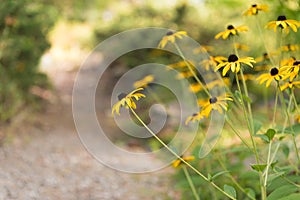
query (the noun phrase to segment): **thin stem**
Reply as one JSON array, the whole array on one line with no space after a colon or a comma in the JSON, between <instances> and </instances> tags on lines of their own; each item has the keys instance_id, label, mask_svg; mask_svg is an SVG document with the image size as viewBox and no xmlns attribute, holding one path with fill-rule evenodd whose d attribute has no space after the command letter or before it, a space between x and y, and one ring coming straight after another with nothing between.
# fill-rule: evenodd
<instances>
[{"instance_id":1,"label":"thin stem","mask_svg":"<svg viewBox=\"0 0 300 200\"><path fill-rule=\"evenodd\" d=\"M189 70L190 71L197 82L203 89L204 91L208 96L209 97L211 97L210 93L208 91L201 81L200 80L192 68L192 67L188 61L186 59L184 55L179 47L175 41L174 44L174 45L177 50L179 54L180 55L187 66Z\"/></svg>"},{"instance_id":2,"label":"thin stem","mask_svg":"<svg viewBox=\"0 0 300 200\"><path fill-rule=\"evenodd\" d=\"M280 89L279 83L278 85L277 83L277 88L280 92L280 100L285 111L286 116L288 120L289 125L291 129L292 133L293 144L295 149L296 154L298 163L297 165L299 165L300 164L300 160L299 151L297 145L295 136L295 132L291 123L290 116L289 117L289 112L285 104L284 99L283 93ZM298 166L296 171L297 175L299 173Z\"/></svg>"},{"instance_id":3,"label":"thin stem","mask_svg":"<svg viewBox=\"0 0 300 200\"><path fill-rule=\"evenodd\" d=\"M271 155L272 141L272 140L269 142L268 149L267 164L265 174L264 185L266 188L267 184L268 174L270 165L271 165L270 161Z\"/></svg>"},{"instance_id":4,"label":"thin stem","mask_svg":"<svg viewBox=\"0 0 300 200\"><path fill-rule=\"evenodd\" d=\"M218 190L225 195L231 199L235 200L237 199L233 197L227 193L218 186L213 182L212 182L205 176L199 171L187 162L179 155L175 152L168 146L152 131L143 121L134 110L134 109L129 106L129 107L131 111L138 120L149 132L155 139L159 142L172 154L178 159L185 164L192 170L202 178L209 183Z\"/></svg>"},{"instance_id":5,"label":"thin stem","mask_svg":"<svg viewBox=\"0 0 300 200\"><path fill-rule=\"evenodd\" d=\"M274 129L275 123L276 115L278 100L278 91L276 88L275 100L274 109L272 121L272 126Z\"/></svg>"},{"instance_id":6,"label":"thin stem","mask_svg":"<svg viewBox=\"0 0 300 200\"><path fill-rule=\"evenodd\" d=\"M191 188L191 189L196 200L200 200L200 198L196 191L195 187L188 171L186 167L187 166L184 166L182 167L185 175Z\"/></svg>"}]
</instances>

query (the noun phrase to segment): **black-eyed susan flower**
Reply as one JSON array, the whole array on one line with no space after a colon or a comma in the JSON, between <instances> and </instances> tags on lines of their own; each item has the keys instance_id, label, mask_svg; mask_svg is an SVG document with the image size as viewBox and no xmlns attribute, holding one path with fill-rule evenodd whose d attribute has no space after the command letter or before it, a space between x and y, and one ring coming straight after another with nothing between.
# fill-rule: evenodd
<instances>
[{"instance_id":1,"label":"black-eyed susan flower","mask_svg":"<svg viewBox=\"0 0 300 200\"><path fill-rule=\"evenodd\" d=\"M295 118L296 122L300 124L300 115L297 115Z\"/></svg>"},{"instance_id":2,"label":"black-eyed susan flower","mask_svg":"<svg viewBox=\"0 0 300 200\"><path fill-rule=\"evenodd\" d=\"M112 109L112 113L113 115L115 111L119 116L120 114L120 108L122 107L136 109L136 103L135 105L134 98L136 101L139 100L141 98L147 97L143 94L138 92L144 90L143 88L138 88L134 90L132 92L128 94L122 93L119 95L118 96L119 101L115 104L113 105Z\"/></svg>"},{"instance_id":3,"label":"black-eyed susan flower","mask_svg":"<svg viewBox=\"0 0 300 200\"><path fill-rule=\"evenodd\" d=\"M291 88L297 87L295 88L300 88L300 81L291 81L287 82L280 86L280 90L282 91L288 88L293 89Z\"/></svg>"},{"instance_id":4,"label":"black-eyed susan flower","mask_svg":"<svg viewBox=\"0 0 300 200\"><path fill-rule=\"evenodd\" d=\"M187 68L187 64L188 64L193 68L195 68L194 62L189 60L187 61L179 61L179 62L167 65L166 68L167 70L174 69L182 69Z\"/></svg>"},{"instance_id":5,"label":"black-eyed susan flower","mask_svg":"<svg viewBox=\"0 0 300 200\"><path fill-rule=\"evenodd\" d=\"M279 69L275 67L273 68L267 73L261 74L256 80L260 81L259 84L264 84L262 83L266 82L266 87L269 87L272 81L274 80L279 81L282 77L282 70Z\"/></svg>"},{"instance_id":6,"label":"black-eyed susan flower","mask_svg":"<svg viewBox=\"0 0 300 200\"><path fill-rule=\"evenodd\" d=\"M236 73L240 71L241 64L245 64L253 68L253 67L252 63L256 63L255 62L254 58L250 57L240 58L234 54L231 54L225 62L218 64L216 70L217 70L224 67L222 74L224 76L225 76L227 72L231 69L232 72Z\"/></svg>"},{"instance_id":7,"label":"black-eyed susan flower","mask_svg":"<svg viewBox=\"0 0 300 200\"><path fill-rule=\"evenodd\" d=\"M248 46L246 45L245 45L238 43L234 43L234 48L239 49L237 50L248 51L250 50Z\"/></svg>"},{"instance_id":8,"label":"black-eyed susan flower","mask_svg":"<svg viewBox=\"0 0 300 200\"><path fill-rule=\"evenodd\" d=\"M199 112L195 113L187 118L185 124L187 124L190 122L192 122L199 121L205 117L208 118L212 110L216 110L220 113L223 114L225 109L226 112L228 106L227 101L233 101L233 100L230 96L226 95L222 95L224 96L214 97L212 97L207 100L198 100L198 105L201 106L201 110Z\"/></svg>"},{"instance_id":9,"label":"black-eyed susan flower","mask_svg":"<svg viewBox=\"0 0 300 200\"><path fill-rule=\"evenodd\" d=\"M217 39L221 37L224 39L228 39L226 38L237 35L239 34L237 33L244 32L248 31L248 27L246 26L240 26L235 28L233 25L228 25L226 30L219 33L215 36L215 39Z\"/></svg>"},{"instance_id":10,"label":"black-eyed susan flower","mask_svg":"<svg viewBox=\"0 0 300 200\"><path fill-rule=\"evenodd\" d=\"M183 161L179 159L174 160L172 163L172 165L174 168L178 168L182 163L183 165ZM181 158L185 161L187 162L195 160L195 157L193 156L182 156Z\"/></svg>"},{"instance_id":11,"label":"black-eyed susan flower","mask_svg":"<svg viewBox=\"0 0 300 200\"><path fill-rule=\"evenodd\" d=\"M281 66L289 66L293 65L293 64L296 60L296 58L292 56L292 57L285 59L281 60L280 63Z\"/></svg>"},{"instance_id":12,"label":"black-eyed susan flower","mask_svg":"<svg viewBox=\"0 0 300 200\"><path fill-rule=\"evenodd\" d=\"M152 75L148 75L146 76L142 79L133 83L134 88L143 88L147 87L149 83L153 82L154 78L154 76Z\"/></svg>"},{"instance_id":13,"label":"black-eyed susan flower","mask_svg":"<svg viewBox=\"0 0 300 200\"><path fill-rule=\"evenodd\" d=\"M202 53L207 53L213 51L214 48L211 46L206 45L202 45L194 49L193 50L194 55L195 54Z\"/></svg>"},{"instance_id":14,"label":"black-eyed susan flower","mask_svg":"<svg viewBox=\"0 0 300 200\"><path fill-rule=\"evenodd\" d=\"M185 31L180 31L176 32L170 31L168 32L167 33L164 37L163 37L158 46L160 48L164 48L168 42L174 43L176 39L176 38L181 39L182 39L183 36L187 36L187 32Z\"/></svg>"},{"instance_id":15,"label":"black-eyed susan flower","mask_svg":"<svg viewBox=\"0 0 300 200\"><path fill-rule=\"evenodd\" d=\"M300 27L300 22L295 20L289 20L283 15L280 16L279 15L277 19L278 20L269 22L266 26L268 28L273 28L275 33L278 26L280 28L283 30L287 33L289 33L289 28L290 28L295 32L297 32L297 28Z\"/></svg>"},{"instance_id":16,"label":"black-eyed susan flower","mask_svg":"<svg viewBox=\"0 0 300 200\"><path fill-rule=\"evenodd\" d=\"M186 125L190 122L200 121L200 120L204 118L204 115L200 112L196 112L198 113L195 113L192 115L188 117L187 118L185 122L185 126Z\"/></svg>"},{"instance_id":17,"label":"black-eyed susan flower","mask_svg":"<svg viewBox=\"0 0 300 200\"><path fill-rule=\"evenodd\" d=\"M263 53L263 55L259 57L258 56L255 60L257 63L265 61L269 61L270 59L269 55L267 54L269 53Z\"/></svg>"},{"instance_id":18,"label":"black-eyed susan flower","mask_svg":"<svg viewBox=\"0 0 300 200\"><path fill-rule=\"evenodd\" d=\"M284 75L282 79L285 80L289 78L291 82L292 81L293 81L296 76L297 78L300 68L300 61L294 61L292 65L289 65L281 67L282 72L283 70Z\"/></svg>"},{"instance_id":19,"label":"black-eyed susan flower","mask_svg":"<svg viewBox=\"0 0 300 200\"><path fill-rule=\"evenodd\" d=\"M281 50L284 51L288 52L291 51L295 51L299 50L299 46L295 44L289 44L282 46Z\"/></svg>"},{"instance_id":20,"label":"black-eyed susan flower","mask_svg":"<svg viewBox=\"0 0 300 200\"><path fill-rule=\"evenodd\" d=\"M259 11L264 11L264 12L268 11L268 6L266 5L262 5L252 4L250 8L242 14L245 16L248 16L257 15Z\"/></svg>"},{"instance_id":21,"label":"black-eyed susan flower","mask_svg":"<svg viewBox=\"0 0 300 200\"><path fill-rule=\"evenodd\" d=\"M214 68L219 64L227 60L227 58L222 56L210 56L209 59L206 59L200 62L199 64L203 66L204 66L205 69L208 70L212 67Z\"/></svg>"},{"instance_id":22,"label":"black-eyed susan flower","mask_svg":"<svg viewBox=\"0 0 300 200\"><path fill-rule=\"evenodd\" d=\"M204 104L201 110L201 114L208 118L212 110L216 110L221 114L223 114L223 110L227 111L227 101L233 101L233 99L227 95L226 96L212 97Z\"/></svg>"}]
</instances>

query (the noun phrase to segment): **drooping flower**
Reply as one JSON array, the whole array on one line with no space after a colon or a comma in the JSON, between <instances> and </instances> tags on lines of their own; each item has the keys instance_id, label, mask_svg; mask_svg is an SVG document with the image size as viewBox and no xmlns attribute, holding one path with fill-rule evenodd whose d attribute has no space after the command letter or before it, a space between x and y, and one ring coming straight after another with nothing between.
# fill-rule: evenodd
<instances>
[{"instance_id":1,"label":"drooping flower","mask_svg":"<svg viewBox=\"0 0 300 200\"><path fill-rule=\"evenodd\" d=\"M240 26L235 28L233 25L228 25L226 30L219 33L215 36L215 39L217 39L221 37L224 39L226 39L232 36L238 35L238 33L243 32L244 32L248 31L248 27L246 26Z\"/></svg>"},{"instance_id":2,"label":"drooping flower","mask_svg":"<svg viewBox=\"0 0 300 200\"><path fill-rule=\"evenodd\" d=\"M199 64L204 66L205 70L207 70L207 71L212 67L214 68L219 64L227 60L227 58L222 56L210 56L209 59L206 59L200 62Z\"/></svg>"},{"instance_id":3,"label":"drooping flower","mask_svg":"<svg viewBox=\"0 0 300 200\"><path fill-rule=\"evenodd\" d=\"M205 117L208 118L212 110L216 110L221 114L223 114L225 109L226 112L228 106L227 101L233 101L233 99L227 95L221 95L223 96L213 97L212 97L207 100L199 100L198 103L201 107L201 109L199 112L195 113L191 116L188 117L185 123L186 124L188 124L190 122L199 121Z\"/></svg>"},{"instance_id":4,"label":"drooping flower","mask_svg":"<svg viewBox=\"0 0 300 200\"><path fill-rule=\"evenodd\" d=\"M119 101L115 104L113 105L112 109L112 113L113 115L115 111L119 116L120 114L120 108L122 107L136 109L136 103L135 105L134 98L136 101L139 100L141 98L147 97L143 94L138 92L144 90L143 88L138 88L134 90L132 92L128 94L122 93L119 95L118 96Z\"/></svg>"},{"instance_id":5,"label":"drooping flower","mask_svg":"<svg viewBox=\"0 0 300 200\"><path fill-rule=\"evenodd\" d=\"M299 46L296 44L288 44L283 46L282 46L281 50L284 51L288 51L286 52L291 51L295 51L299 50Z\"/></svg>"},{"instance_id":6,"label":"drooping flower","mask_svg":"<svg viewBox=\"0 0 300 200\"><path fill-rule=\"evenodd\" d=\"M181 39L182 39L183 36L187 36L187 32L185 31L180 31L176 32L170 31L169 32L168 31L164 37L163 37L158 46L160 48L164 48L168 42L174 43L176 39L176 38Z\"/></svg>"},{"instance_id":7,"label":"drooping flower","mask_svg":"<svg viewBox=\"0 0 300 200\"><path fill-rule=\"evenodd\" d=\"M287 33L289 33L289 28L290 28L295 32L297 32L297 28L300 27L300 22L295 20L289 20L283 15L280 16L279 15L277 19L278 20L269 22L266 26L268 28L273 28L275 33L278 26L280 28L283 30Z\"/></svg>"},{"instance_id":8,"label":"drooping flower","mask_svg":"<svg viewBox=\"0 0 300 200\"><path fill-rule=\"evenodd\" d=\"M240 71L241 64L245 64L253 68L252 62L253 63L255 63L255 61L252 57L238 58L239 57L234 54L230 54L226 62L221 63L218 65L217 66L216 70L220 69L220 68L224 67L222 74L224 76L225 76L227 72L231 69L232 72L236 73Z\"/></svg>"},{"instance_id":9,"label":"drooping flower","mask_svg":"<svg viewBox=\"0 0 300 200\"><path fill-rule=\"evenodd\" d=\"M154 76L152 75L148 75L146 76L142 79L133 83L134 88L143 88L147 87L149 83L153 82L154 78Z\"/></svg>"},{"instance_id":10,"label":"drooping flower","mask_svg":"<svg viewBox=\"0 0 300 200\"><path fill-rule=\"evenodd\" d=\"M279 81L282 77L282 70L279 69L275 67L271 69L270 72L266 73L260 75L256 80L260 81L259 84L264 84L262 83L266 82L266 87L269 87L272 81L274 80Z\"/></svg>"},{"instance_id":11,"label":"drooping flower","mask_svg":"<svg viewBox=\"0 0 300 200\"><path fill-rule=\"evenodd\" d=\"M174 168L178 168L182 163L183 165L183 161L179 159L174 160L172 163L172 165ZM183 156L181 157L185 162L186 160L186 162L195 160L195 157L193 156Z\"/></svg>"},{"instance_id":12,"label":"drooping flower","mask_svg":"<svg viewBox=\"0 0 300 200\"><path fill-rule=\"evenodd\" d=\"M282 91L288 88L293 89L291 88L297 87L295 88L300 88L300 81L291 81L287 82L280 86L280 90Z\"/></svg>"},{"instance_id":13,"label":"drooping flower","mask_svg":"<svg viewBox=\"0 0 300 200\"><path fill-rule=\"evenodd\" d=\"M256 15L260 12L258 11L264 11L264 12L268 11L268 6L266 5L262 5L252 4L250 8L242 14L245 16L249 16Z\"/></svg>"},{"instance_id":14,"label":"drooping flower","mask_svg":"<svg viewBox=\"0 0 300 200\"><path fill-rule=\"evenodd\" d=\"M285 80L289 78L291 82L292 81L293 81L295 77L297 77L300 70L300 61L296 61L298 60L294 61L292 65L289 65L281 67L282 72L283 70L284 75L282 79Z\"/></svg>"}]
</instances>

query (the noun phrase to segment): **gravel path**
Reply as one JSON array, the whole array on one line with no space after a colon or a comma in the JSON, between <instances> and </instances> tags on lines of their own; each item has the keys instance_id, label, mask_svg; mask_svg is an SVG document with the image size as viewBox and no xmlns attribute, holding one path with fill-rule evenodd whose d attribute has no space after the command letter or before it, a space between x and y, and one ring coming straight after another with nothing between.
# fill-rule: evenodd
<instances>
[{"instance_id":1,"label":"gravel path","mask_svg":"<svg viewBox=\"0 0 300 200\"><path fill-rule=\"evenodd\" d=\"M98 162L85 150L78 137L73 124L70 101L73 81L75 76L75 72L61 72L55 75L54 84L60 97L60 101L52 103L46 108L44 113L37 116L29 116L28 123L17 127L7 143L0 147L0 199L44 199L78 199L82 200L89 199L112 200L127 199L125 200L152 199L179 199L179 194L175 192L170 179L171 168L167 168L157 172L153 173L137 175L119 172L106 167Z\"/></svg>"}]
</instances>

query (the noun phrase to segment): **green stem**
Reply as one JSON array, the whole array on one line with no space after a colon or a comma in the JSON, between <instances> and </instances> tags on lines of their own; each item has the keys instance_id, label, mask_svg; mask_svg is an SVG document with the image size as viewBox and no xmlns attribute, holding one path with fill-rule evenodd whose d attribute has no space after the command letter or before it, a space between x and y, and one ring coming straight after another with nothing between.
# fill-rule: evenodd
<instances>
[{"instance_id":1,"label":"green stem","mask_svg":"<svg viewBox=\"0 0 300 200\"><path fill-rule=\"evenodd\" d=\"M272 141L272 140L269 142L268 149L267 164L265 174L264 183L264 187L265 187L267 186L267 182L268 178L269 168L271 164L270 161L271 155Z\"/></svg>"},{"instance_id":2,"label":"green stem","mask_svg":"<svg viewBox=\"0 0 300 200\"><path fill-rule=\"evenodd\" d=\"M278 100L278 91L276 88L275 102L273 115L272 122L272 126L274 129L275 123L276 115Z\"/></svg>"},{"instance_id":3,"label":"green stem","mask_svg":"<svg viewBox=\"0 0 300 200\"><path fill-rule=\"evenodd\" d=\"M184 55L180 49L176 42L174 42L174 45L177 50L179 54L180 55L187 66L189 70L190 71L197 82L203 89L204 91L208 96L209 97L211 97L210 93L208 91L201 81L200 80L194 71L189 63L186 59Z\"/></svg>"},{"instance_id":4,"label":"green stem","mask_svg":"<svg viewBox=\"0 0 300 200\"><path fill-rule=\"evenodd\" d=\"M182 167L185 175L191 188L191 189L196 200L200 200L200 198L196 191L195 187L188 171L186 167L187 166L184 166Z\"/></svg>"},{"instance_id":5,"label":"green stem","mask_svg":"<svg viewBox=\"0 0 300 200\"><path fill-rule=\"evenodd\" d=\"M280 95L279 95L281 103L285 111L286 116L288 120L288 122L292 132L293 145L295 149L297 160L298 163L296 164L298 165L300 164L300 160L299 151L297 145L295 136L295 132L291 123L291 121L290 117L289 112L285 104L284 99L283 93L280 89L279 83L277 85L277 89L280 91ZM296 172L298 175L299 171L298 166L296 169Z\"/></svg>"},{"instance_id":6,"label":"green stem","mask_svg":"<svg viewBox=\"0 0 300 200\"><path fill-rule=\"evenodd\" d=\"M172 154L178 159L185 164L192 170L207 182L209 183L219 191L231 199L235 200L237 199L231 196L231 195L227 193L218 186L213 182L212 182L205 176L199 171L187 162L179 155L175 152L168 146L152 131L143 121L134 110L134 109L129 106L129 107L131 111L138 120L149 132L155 139L159 142Z\"/></svg>"}]
</instances>

